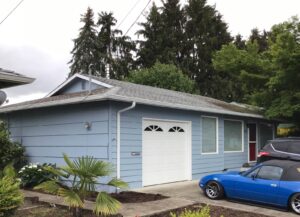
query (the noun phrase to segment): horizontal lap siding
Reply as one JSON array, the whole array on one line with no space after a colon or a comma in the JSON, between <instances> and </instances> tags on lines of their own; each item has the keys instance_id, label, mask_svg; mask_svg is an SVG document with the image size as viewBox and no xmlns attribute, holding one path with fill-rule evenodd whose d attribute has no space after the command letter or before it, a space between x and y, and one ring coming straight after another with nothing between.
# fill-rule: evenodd
<instances>
[{"instance_id":1,"label":"horizontal lap siding","mask_svg":"<svg viewBox=\"0 0 300 217\"><path fill-rule=\"evenodd\" d=\"M12 113L7 116L12 139L21 142L26 149L26 154L31 162L48 163L55 163L59 165L65 164L61 154L66 153L69 157L74 158L86 155L92 156L100 160L109 161L109 144L108 103L104 102L101 103L91 103L78 105L74 105L33 110ZM85 128L86 121L92 124L90 130Z\"/></svg>"},{"instance_id":2,"label":"horizontal lap siding","mask_svg":"<svg viewBox=\"0 0 300 217\"><path fill-rule=\"evenodd\" d=\"M223 117L219 116L219 123L218 127L219 135L219 154L207 155L201 154L202 137L201 126L201 115L206 115L198 112L176 110L176 109L159 108L155 107L141 105L137 105L134 109L125 112L121 114L121 178L125 181L129 182L130 188L142 187L142 131L142 122L143 118L147 118L184 121L190 121L192 125L192 173L193 179L197 179L205 174L224 171L226 160L224 157L224 130ZM111 125L110 129L112 138L112 158L113 162L116 162L116 145L117 111L126 107L130 106L130 104L111 102ZM141 156L131 156L131 152L140 152ZM242 159L246 159L247 155L246 152L238 154L242 155ZM241 166L246 160L241 163L239 158L236 163Z\"/></svg>"}]
</instances>

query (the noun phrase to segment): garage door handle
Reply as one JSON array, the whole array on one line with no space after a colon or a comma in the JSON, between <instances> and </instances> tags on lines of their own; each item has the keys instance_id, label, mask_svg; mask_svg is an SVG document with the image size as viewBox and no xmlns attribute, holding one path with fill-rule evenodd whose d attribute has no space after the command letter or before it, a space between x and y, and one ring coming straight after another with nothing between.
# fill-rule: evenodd
<instances>
[{"instance_id":1,"label":"garage door handle","mask_svg":"<svg viewBox=\"0 0 300 217\"><path fill-rule=\"evenodd\" d=\"M277 184L270 184L271 187L277 187Z\"/></svg>"}]
</instances>

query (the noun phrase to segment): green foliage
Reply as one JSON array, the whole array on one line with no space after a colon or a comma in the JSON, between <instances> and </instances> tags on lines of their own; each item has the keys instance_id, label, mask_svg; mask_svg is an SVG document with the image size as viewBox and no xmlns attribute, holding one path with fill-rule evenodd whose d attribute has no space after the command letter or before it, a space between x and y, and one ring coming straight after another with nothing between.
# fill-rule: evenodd
<instances>
[{"instance_id":1,"label":"green foliage","mask_svg":"<svg viewBox=\"0 0 300 217\"><path fill-rule=\"evenodd\" d=\"M82 16L81 21L83 24L79 31L79 36L74 41L74 46L71 52L72 58L70 62L70 67L71 71L69 77L76 73L87 74L90 72L93 75L120 79L126 77L129 70L133 68L133 58L132 53L135 49L135 44L128 36L124 36L120 30L114 28L117 22L112 13L100 12L97 23L94 22L94 14L92 9L88 8L86 13Z\"/></svg>"},{"instance_id":2,"label":"green foliage","mask_svg":"<svg viewBox=\"0 0 300 217\"><path fill-rule=\"evenodd\" d=\"M214 67L217 71L220 78L223 78L220 83L223 90L221 98L227 101L233 101L249 103L253 101L252 99L257 93L261 93L262 90L265 89L265 85L269 78L271 70L270 62L268 60L265 56L265 54L259 52L259 45L255 42L247 42L245 49L240 49L234 44L224 45L220 51L216 52L213 59L213 63Z\"/></svg>"},{"instance_id":3,"label":"green foliage","mask_svg":"<svg viewBox=\"0 0 300 217\"><path fill-rule=\"evenodd\" d=\"M225 97L229 101L234 101L250 103L266 108L265 113L267 117L285 119L300 125L300 78L299 74L300 68L300 23L298 17L294 17L290 20L273 26L270 32L264 32L261 35L258 30L253 30L248 42L246 44L246 48L242 49L232 44L223 46L222 50L216 53L214 57L213 62L215 68L223 79L224 83L224 90L229 90ZM228 98L228 93L232 93Z\"/></svg>"},{"instance_id":4,"label":"green foliage","mask_svg":"<svg viewBox=\"0 0 300 217\"><path fill-rule=\"evenodd\" d=\"M214 52L220 49L223 44L227 44L232 40L230 35L227 30L227 25L222 20L222 16L216 11L214 7L207 5L206 0L189 0L186 5L181 6L178 0L168 0L163 2L163 7L157 8L154 3L146 20L147 21L141 24L141 29L137 33L143 36L144 40L139 41L140 48L137 53L138 63L141 67L151 67L157 61L166 64L174 64L180 68L190 78L196 81L197 88L203 95L207 95L219 98L223 90L219 88L219 84L220 78L218 78L212 65L211 59Z\"/></svg>"},{"instance_id":5,"label":"green foliage","mask_svg":"<svg viewBox=\"0 0 300 217\"><path fill-rule=\"evenodd\" d=\"M131 72L126 80L130 82L157 87L178 91L190 93L195 93L195 82L190 79L185 75L183 74L181 70L174 65L162 64L158 62L153 66L154 67L137 70Z\"/></svg>"},{"instance_id":6,"label":"green foliage","mask_svg":"<svg viewBox=\"0 0 300 217\"><path fill-rule=\"evenodd\" d=\"M12 142L9 137L9 132L6 127L5 123L1 122L3 123L0 123L0 170L4 170L2 169L7 165L11 163L13 163L16 169L18 169L22 167L26 162L24 155L25 149L19 144L15 142Z\"/></svg>"},{"instance_id":7,"label":"green foliage","mask_svg":"<svg viewBox=\"0 0 300 217\"><path fill-rule=\"evenodd\" d=\"M113 171L111 164L101 161L97 160L92 157L87 156L79 158L75 160L71 161L68 156L64 154L64 158L66 166L57 168L51 167L45 167L45 169L54 174L60 177L60 179L56 179L44 182L34 188L37 189L41 189L45 191L50 193L59 195L63 197L65 202L72 208L74 217L82 217L82 210L86 197L96 190L97 182L98 178L105 177L109 176ZM120 203L105 192L99 192L96 201L94 211L97 215L104 215L115 214L118 210L120 206ZM116 179L112 179L107 185L117 188L127 187L126 183L120 180ZM63 179L72 179L71 186L69 187L65 186L63 181L59 181Z\"/></svg>"},{"instance_id":8,"label":"green foliage","mask_svg":"<svg viewBox=\"0 0 300 217\"><path fill-rule=\"evenodd\" d=\"M23 196L20 190L20 183L15 178L15 173L13 168L12 165L8 165L8 166L4 168L4 172L0 178L0 216L3 216L8 217L13 215L16 210L23 202Z\"/></svg>"},{"instance_id":9,"label":"green foliage","mask_svg":"<svg viewBox=\"0 0 300 217\"><path fill-rule=\"evenodd\" d=\"M58 178L56 177L58 176L44 169L46 167L51 167L55 168L56 166L51 164L47 164L45 163L41 165L39 164L30 164L23 167L21 169L18 173L18 176L21 180L21 186L24 187L28 187L30 188L40 184L43 182Z\"/></svg>"},{"instance_id":10,"label":"green foliage","mask_svg":"<svg viewBox=\"0 0 300 217\"><path fill-rule=\"evenodd\" d=\"M92 9L88 8L86 13L82 15L80 21L84 23L84 26L80 28L80 30L78 38L74 39L74 46L71 52L72 58L69 63L71 64L70 68L70 72L69 77L76 73L86 74L90 71L92 75L97 75L98 71L97 70L97 66L96 64L98 56L98 47L96 31L96 26L93 20L94 18L94 14Z\"/></svg>"},{"instance_id":11,"label":"green foliage","mask_svg":"<svg viewBox=\"0 0 300 217\"><path fill-rule=\"evenodd\" d=\"M199 210L194 211L190 210L186 209L186 210L178 215L177 215L173 213L170 214L171 217L210 217L210 210L208 206L203 207L201 210Z\"/></svg>"}]
</instances>

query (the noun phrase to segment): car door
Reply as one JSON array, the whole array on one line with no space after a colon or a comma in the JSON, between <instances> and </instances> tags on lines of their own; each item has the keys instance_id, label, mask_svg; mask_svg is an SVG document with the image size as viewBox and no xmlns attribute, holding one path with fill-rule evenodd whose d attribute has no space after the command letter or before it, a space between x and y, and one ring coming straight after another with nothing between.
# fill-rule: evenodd
<instances>
[{"instance_id":1,"label":"car door","mask_svg":"<svg viewBox=\"0 0 300 217\"><path fill-rule=\"evenodd\" d=\"M282 168L275 166L262 166L237 180L235 187L236 188L235 192L236 198L258 202L272 204L276 204L278 203L277 199L278 191L280 180L283 170Z\"/></svg>"}]
</instances>

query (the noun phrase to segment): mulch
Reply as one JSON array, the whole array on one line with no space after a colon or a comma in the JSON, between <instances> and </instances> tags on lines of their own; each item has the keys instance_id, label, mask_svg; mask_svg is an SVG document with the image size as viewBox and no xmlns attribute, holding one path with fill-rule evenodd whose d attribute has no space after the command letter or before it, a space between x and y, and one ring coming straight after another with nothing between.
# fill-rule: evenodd
<instances>
[{"instance_id":1,"label":"mulch","mask_svg":"<svg viewBox=\"0 0 300 217\"><path fill-rule=\"evenodd\" d=\"M215 206L209 205L210 213L210 217L222 217L220 216L227 217L269 217L269 216L257 214L258 213L254 213L242 211L230 209L218 206ZM176 216L178 216L183 212L186 210L198 211L201 210L202 207L206 206L206 204L195 204L197 205L193 205L182 208L177 209L170 211L168 211L152 215L151 217L170 217L170 213L176 214Z\"/></svg>"}]
</instances>

